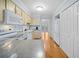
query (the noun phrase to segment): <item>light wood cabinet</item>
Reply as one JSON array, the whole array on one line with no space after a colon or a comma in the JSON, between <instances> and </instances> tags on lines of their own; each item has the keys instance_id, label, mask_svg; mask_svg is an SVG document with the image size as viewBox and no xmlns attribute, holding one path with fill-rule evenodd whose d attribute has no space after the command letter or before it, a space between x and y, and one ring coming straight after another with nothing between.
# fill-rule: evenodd
<instances>
[{"instance_id":1,"label":"light wood cabinet","mask_svg":"<svg viewBox=\"0 0 79 59\"><path fill-rule=\"evenodd\" d=\"M25 21L24 19L25 25L28 23L28 19L26 13L24 13L25 17Z\"/></svg>"},{"instance_id":2,"label":"light wood cabinet","mask_svg":"<svg viewBox=\"0 0 79 59\"><path fill-rule=\"evenodd\" d=\"M25 26L27 23L31 23L31 17L28 15L26 15L28 14L23 11L16 5L10 0L0 0L0 24L3 23L3 10L6 9L7 9L15 13L20 16L22 16L23 20L22 18L22 21Z\"/></svg>"},{"instance_id":3,"label":"light wood cabinet","mask_svg":"<svg viewBox=\"0 0 79 59\"><path fill-rule=\"evenodd\" d=\"M28 14L27 18L28 16L28 22L26 23L31 23L31 18Z\"/></svg>"},{"instance_id":4,"label":"light wood cabinet","mask_svg":"<svg viewBox=\"0 0 79 59\"><path fill-rule=\"evenodd\" d=\"M16 5L15 12L16 14L20 16L21 16L21 9L17 6Z\"/></svg>"},{"instance_id":5,"label":"light wood cabinet","mask_svg":"<svg viewBox=\"0 0 79 59\"><path fill-rule=\"evenodd\" d=\"M0 0L0 24L3 23L3 11L5 8L5 0Z\"/></svg>"},{"instance_id":6,"label":"light wood cabinet","mask_svg":"<svg viewBox=\"0 0 79 59\"><path fill-rule=\"evenodd\" d=\"M10 0L6 0L6 9L7 9L15 13L15 4Z\"/></svg>"},{"instance_id":7,"label":"light wood cabinet","mask_svg":"<svg viewBox=\"0 0 79 59\"><path fill-rule=\"evenodd\" d=\"M31 23L31 19L29 15L26 14L26 21L27 23Z\"/></svg>"},{"instance_id":8,"label":"light wood cabinet","mask_svg":"<svg viewBox=\"0 0 79 59\"><path fill-rule=\"evenodd\" d=\"M40 21L37 19L32 19L31 24L34 25L38 25Z\"/></svg>"},{"instance_id":9,"label":"light wood cabinet","mask_svg":"<svg viewBox=\"0 0 79 59\"><path fill-rule=\"evenodd\" d=\"M31 23L31 17L24 12L22 12L22 16L24 25L27 25L27 23Z\"/></svg>"},{"instance_id":10,"label":"light wood cabinet","mask_svg":"<svg viewBox=\"0 0 79 59\"><path fill-rule=\"evenodd\" d=\"M25 14L22 10L22 21L25 26Z\"/></svg>"}]
</instances>

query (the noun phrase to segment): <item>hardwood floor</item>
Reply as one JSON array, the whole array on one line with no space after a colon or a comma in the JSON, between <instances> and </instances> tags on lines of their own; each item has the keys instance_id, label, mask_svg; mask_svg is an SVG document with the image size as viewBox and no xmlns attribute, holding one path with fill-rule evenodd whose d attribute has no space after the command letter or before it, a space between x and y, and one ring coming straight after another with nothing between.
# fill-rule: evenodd
<instances>
[{"instance_id":1,"label":"hardwood floor","mask_svg":"<svg viewBox=\"0 0 79 59\"><path fill-rule=\"evenodd\" d=\"M45 54L46 58L68 58L68 57L59 46L60 45L57 45L55 41L49 36L48 32L44 32L46 33L42 33L42 37L44 44Z\"/></svg>"}]
</instances>

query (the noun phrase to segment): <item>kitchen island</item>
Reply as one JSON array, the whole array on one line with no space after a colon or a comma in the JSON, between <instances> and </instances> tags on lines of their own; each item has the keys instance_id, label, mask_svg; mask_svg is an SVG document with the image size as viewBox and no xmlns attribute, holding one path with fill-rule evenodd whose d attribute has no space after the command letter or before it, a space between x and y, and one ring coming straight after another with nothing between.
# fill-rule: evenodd
<instances>
[{"instance_id":1,"label":"kitchen island","mask_svg":"<svg viewBox=\"0 0 79 59\"><path fill-rule=\"evenodd\" d=\"M44 58L45 57L44 46L43 41L41 40L18 40L11 38L7 39L6 40L4 43L0 44L0 58Z\"/></svg>"}]
</instances>

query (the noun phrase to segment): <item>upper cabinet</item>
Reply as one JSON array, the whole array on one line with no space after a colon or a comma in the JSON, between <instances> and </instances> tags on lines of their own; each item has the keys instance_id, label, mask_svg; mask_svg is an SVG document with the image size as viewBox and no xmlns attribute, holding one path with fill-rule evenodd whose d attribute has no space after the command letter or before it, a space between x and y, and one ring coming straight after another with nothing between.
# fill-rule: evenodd
<instances>
[{"instance_id":1,"label":"upper cabinet","mask_svg":"<svg viewBox=\"0 0 79 59\"><path fill-rule=\"evenodd\" d=\"M18 25L16 24L21 25L24 24L20 21L22 21L22 17L19 16L12 12L13 11L8 10L4 10L4 15L5 13L4 18L4 23L7 24L13 24Z\"/></svg>"},{"instance_id":2,"label":"upper cabinet","mask_svg":"<svg viewBox=\"0 0 79 59\"><path fill-rule=\"evenodd\" d=\"M41 20L36 19L32 19L31 22L32 25L39 25L40 21Z\"/></svg>"},{"instance_id":3,"label":"upper cabinet","mask_svg":"<svg viewBox=\"0 0 79 59\"><path fill-rule=\"evenodd\" d=\"M26 23L25 18L25 14L22 10L22 21L25 26L26 24L25 21Z\"/></svg>"},{"instance_id":4,"label":"upper cabinet","mask_svg":"<svg viewBox=\"0 0 79 59\"><path fill-rule=\"evenodd\" d=\"M20 16L21 16L21 10L17 5L15 8L15 13Z\"/></svg>"},{"instance_id":5,"label":"upper cabinet","mask_svg":"<svg viewBox=\"0 0 79 59\"><path fill-rule=\"evenodd\" d=\"M0 25L2 23L3 25L4 21L8 21L6 20L3 19L4 14L3 16L3 10L6 9L14 13L14 15L15 13L17 17L17 15L21 17L22 17L21 23L22 21L23 25L27 25L27 23L30 23L30 25L32 21L30 16L25 12L19 8L16 4L11 1L13 0L0 0ZM13 19L14 19L14 18L13 17Z\"/></svg>"},{"instance_id":6,"label":"upper cabinet","mask_svg":"<svg viewBox=\"0 0 79 59\"><path fill-rule=\"evenodd\" d=\"M26 15L27 19L26 17L27 21L27 23L30 23L31 25L31 17L28 15Z\"/></svg>"},{"instance_id":7,"label":"upper cabinet","mask_svg":"<svg viewBox=\"0 0 79 59\"><path fill-rule=\"evenodd\" d=\"M0 0L0 24L3 23L3 11L5 8L5 0Z\"/></svg>"},{"instance_id":8,"label":"upper cabinet","mask_svg":"<svg viewBox=\"0 0 79 59\"><path fill-rule=\"evenodd\" d=\"M22 16L24 25L28 24L26 23L31 23L31 17L24 12L22 12Z\"/></svg>"},{"instance_id":9,"label":"upper cabinet","mask_svg":"<svg viewBox=\"0 0 79 59\"><path fill-rule=\"evenodd\" d=\"M11 11L15 13L15 4L10 0L6 0L6 8Z\"/></svg>"}]
</instances>

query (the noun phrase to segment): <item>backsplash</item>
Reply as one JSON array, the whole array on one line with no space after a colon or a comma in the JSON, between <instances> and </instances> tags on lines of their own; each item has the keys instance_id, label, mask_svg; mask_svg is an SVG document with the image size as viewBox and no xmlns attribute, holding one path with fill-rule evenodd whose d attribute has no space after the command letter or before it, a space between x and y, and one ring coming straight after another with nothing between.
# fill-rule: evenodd
<instances>
[{"instance_id":1,"label":"backsplash","mask_svg":"<svg viewBox=\"0 0 79 59\"><path fill-rule=\"evenodd\" d=\"M0 32L5 32L14 30L12 29L14 28L10 25L0 25Z\"/></svg>"},{"instance_id":2,"label":"backsplash","mask_svg":"<svg viewBox=\"0 0 79 59\"><path fill-rule=\"evenodd\" d=\"M22 31L23 29L23 27L19 25L0 25L0 33L3 32L14 31Z\"/></svg>"}]
</instances>

